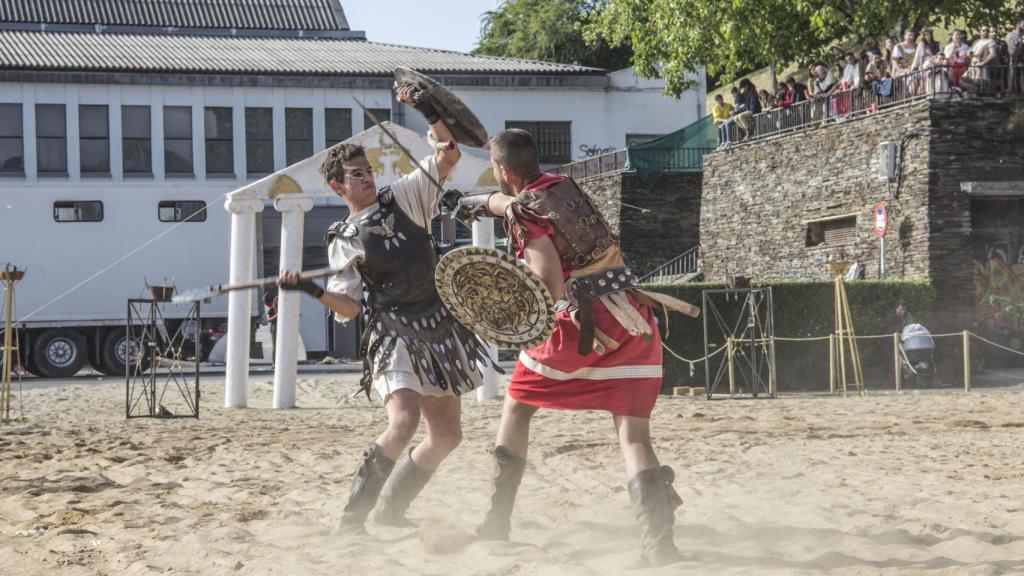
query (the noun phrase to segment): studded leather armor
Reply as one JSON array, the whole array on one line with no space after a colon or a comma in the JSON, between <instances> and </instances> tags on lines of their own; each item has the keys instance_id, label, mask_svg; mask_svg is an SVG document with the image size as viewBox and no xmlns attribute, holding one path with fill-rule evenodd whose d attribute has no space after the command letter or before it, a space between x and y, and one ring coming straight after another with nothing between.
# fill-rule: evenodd
<instances>
[{"instance_id":1,"label":"studded leather armor","mask_svg":"<svg viewBox=\"0 0 1024 576\"><path fill-rule=\"evenodd\" d=\"M392 189L385 187L378 192L378 207L357 220L337 222L327 230L326 239L328 243L339 241L362 248L365 256L357 266L366 287L367 320L360 351L364 361L363 388L368 395L373 373L384 369L395 350L399 340L403 341L417 376L435 386L459 394L475 386L470 373L479 373L480 365L491 361L479 340L449 314L442 304L434 282L436 255L429 233L408 217L395 201ZM460 357L457 344L466 352L466 363Z\"/></svg>"}]
</instances>

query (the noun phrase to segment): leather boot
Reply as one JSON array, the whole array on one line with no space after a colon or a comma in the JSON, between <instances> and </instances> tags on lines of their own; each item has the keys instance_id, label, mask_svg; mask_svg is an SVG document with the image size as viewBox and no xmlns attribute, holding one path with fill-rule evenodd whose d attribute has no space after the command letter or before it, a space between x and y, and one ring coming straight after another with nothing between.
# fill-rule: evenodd
<instances>
[{"instance_id":1,"label":"leather boot","mask_svg":"<svg viewBox=\"0 0 1024 576\"><path fill-rule=\"evenodd\" d=\"M641 530L641 541L644 554L655 568L683 560L673 540L674 510L681 505L682 501L672 486L675 474L669 466L663 466L659 468L644 470L638 473L628 482L627 486L634 511Z\"/></svg>"},{"instance_id":2,"label":"leather boot","mask_svg":"<svg viewBox=\"0 0 1024 576\"><path fill-rule=\"evenodd\" d=\"M497 446L494 451L495 463L493 481L493 491L491 499L491 506L483 522L476 530L478 536L483 539L490 540L508 540L511 526L511 515L517 491L523 476L526 460L516 456L503 446Z\"/></svg>"},{"instance_id":3,"label":"leather boot","mask_svg":"<svg viewBox=\"0 0 1024 576\"><path fill-rule=\"evenodd\" d=\"M422 490L434 472L420 468L411 459L412 447L402 455L384 488L380 498L380 503L374 521L381 524L400 527L409 527L414 524L406 518L405 513L411 502Z\"/></svg>"},{"instance_id":4,"label":"leather boot","mask_svg":"<svg viewBox=\"0 0 1024 576\"><path fill-rule=\"evenodd\" d=\"M343 515L330 536L338 536L350 533L363 531L366 519L375 504L386 481L395 465L394 461L385 456L381 447L374 442L364 451L362 462L353 479L352 488L348 502L343 511Z\"/></svg>"}]
</instances>

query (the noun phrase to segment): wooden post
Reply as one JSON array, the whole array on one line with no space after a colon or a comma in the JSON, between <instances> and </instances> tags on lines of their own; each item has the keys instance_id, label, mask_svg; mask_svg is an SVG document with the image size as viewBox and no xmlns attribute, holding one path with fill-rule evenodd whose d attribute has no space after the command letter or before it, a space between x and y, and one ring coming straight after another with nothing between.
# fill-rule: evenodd
<instances>
[{"instance_id":1,"label":"wooden post","mask_svg":"<svg viewBox=\"0 0 1024 576\"><path fill-rule=\"evenodd\" d=\"M899 346L900 340L900 333L893 333L894 366L895 374L894 375L896 392L900 392L902 385L902 371L900 350Z\"/></svg>"},{"instance_id":2,"label":"wooden post","mask_svg":"<svg viewBox=\"0 0 1024 576\"><path fill-rule=\"evenodd\" d=\"M727 350L728 374L730 397L735 397L734 361L734 341L730 336L727 341Z\"/></svg>"},{"instance_id":3,"label":"wooden post","mask_svg":"<svg viewBox=\"0 0 1024 576\"><path fill-rule=\"evenodd\" d=\"M964 373L964 388L965 392L969 392L971 389L971 377L970 354L970 334L966 329L963 333L963 351Z\"/></svg>"},{"instance_id":4,"label":"wooden post","mask_svg":"<svg viewBox=\"0 0 1024 576\"><path fill-rule=\"evenodd\" d=\"M835 381L835 335L831 333L828 337L829 351L829 391L831 395L834 395L836 390Z\"/></svg>"}]
</instances>

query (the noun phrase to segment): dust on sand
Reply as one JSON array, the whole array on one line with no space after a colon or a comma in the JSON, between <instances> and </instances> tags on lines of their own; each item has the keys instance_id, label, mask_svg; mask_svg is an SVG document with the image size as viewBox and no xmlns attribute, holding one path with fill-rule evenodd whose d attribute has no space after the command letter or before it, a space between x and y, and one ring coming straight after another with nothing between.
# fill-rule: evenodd
<instances>
[{"instance_id":1,"label":"dust on sand","mask_svg":"<svg viewBox=\"0 0 1024 576\"><path fill-rule=\"evenodd\" d=\"M464 401L464 441L413 504L410 516L424 519L419 529L391 529L370 524L368 537L332 541L326 535L343 506L362 449L386 424L380 403L350 396L357 375L319 375L299 380L297 410L272 411L270 378L252 379L249 410L223 410L223 380L204 380L201 420L123 420L124 389L119 383L79 384L24 392L27 424L0 428L0 572L14 576L100 574L485 574L500 575L661 573L670 574L1024 574L1024 394L1016 392L828 398L794 397L777 400L720 402L662 397L651 421L659 457L677 470L676 486L685 502L677 514L675 539L686 561L656 572L643 564L611 419L607 414L541 411L534 424L529 464L517 504L511 542L479 542L472 534L489 500L491 462L488 454L500 412L500 402Z\"/></svg>"}]
</instances>

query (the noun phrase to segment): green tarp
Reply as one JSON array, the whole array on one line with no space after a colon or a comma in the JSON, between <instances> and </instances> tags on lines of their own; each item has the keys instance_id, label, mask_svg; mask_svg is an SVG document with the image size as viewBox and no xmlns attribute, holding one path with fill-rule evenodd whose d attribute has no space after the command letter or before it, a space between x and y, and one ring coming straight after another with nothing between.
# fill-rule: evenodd
<instances>
[{"instance_id":1,"label":"green tarp","mask_svg":"<svg viewBox=\"0 0 1024 576\"><path fill-rule=\"evenodd\" d=\"M627 147L624 170L635 171L648 188L652 187L660 175L665 172L699 172L703 170L703 157L705 153L716 148L718 144L717 130L710 115L680 130L654 140Z\"/></svg>"}]
</instances>

